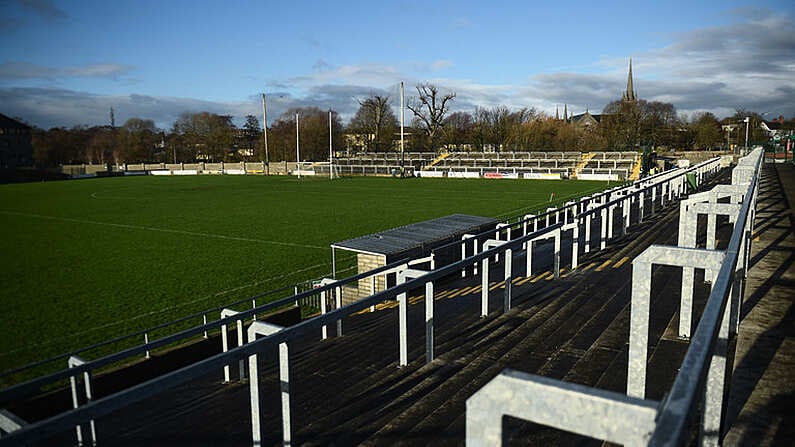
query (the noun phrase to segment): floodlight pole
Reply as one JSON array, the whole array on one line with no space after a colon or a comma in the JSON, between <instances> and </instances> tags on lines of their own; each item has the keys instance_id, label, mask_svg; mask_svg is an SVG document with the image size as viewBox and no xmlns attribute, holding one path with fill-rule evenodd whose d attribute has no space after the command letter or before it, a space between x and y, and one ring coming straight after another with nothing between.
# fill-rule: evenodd
<instances>
[{"instance_id":1,"label":"floodlight pole","mask_svg":"<svg viewBox=\"0 0 795 447\"><path fill-rule=\"evenodd\" d=\"M730 127L726 126L725 127L726 133L727 147L726 145L727 150L730 150L730 142L729 138L730 132Z\"/></svg>"},{"instance_id":2,"label":"floodlight pole","mask_svg":"<svg viewBox=\"0 0 795 447\"><path fill-rule=\"evenodd\" d=\"M299 134L299 115L297 112L295 116L296 120L296 151L297 157L296 170L298 177L299 181L301 177L300 170L300 157Z\"/></svg>"},{"instance_id":3,"label":"floodlight pole","mask_svg":"<svg viewBox=\"0 0 795 447\"><path fill-rule=\"evenodd\" d=\"M401 162L401 168L403 168L405 159L404 152L404 84L401 80L400 87L400 114L401 118L400 121L400 140Z\"/></svg>"},{"instance_id":4,"label":"floodlight pole","mask_svg":"<svg viewBox=\"0 0 795 447\"><path fill-rule=\"evenodd\" d=\"M744 120L746 124L746 129L745 146L745 150L747 153L748 149L749 129L750 117L746 117Z\"/></svg>"},{"instance_id":5,"label":"floodlight pole","mask_svg":"<svg viewBox=\"0 0 795 447\"><path fill-rule=\"evenodd\" d=\"M329 174L329 178L333 180L333 165L332 161L333 157L332 142L332 112L330 108L328 113L329 119Z\"/></svg>"},{"instance_id":6,"label":"floodlight pole","mask_svg":"<svg viewBox=\"0 0 795 447\"><path fill-rule=\"evenodd\" d=\"M262 95L263 123L263 133L264 139L265 159L266 167L265 174L269 176L269 155L268 150L267 127L267 122L266 101L266 97L264 93Z\"/></svg>"}]
</instances>

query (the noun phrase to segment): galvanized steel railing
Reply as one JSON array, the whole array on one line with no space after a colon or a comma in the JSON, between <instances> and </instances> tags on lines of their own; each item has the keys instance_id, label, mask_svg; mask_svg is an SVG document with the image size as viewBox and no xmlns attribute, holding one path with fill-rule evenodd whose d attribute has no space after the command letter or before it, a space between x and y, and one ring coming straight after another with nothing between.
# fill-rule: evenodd
<instances>
[{"instance_id":1,"label":"galvanized steel railing","mask_svg":"<svg viewBox=\"0 0 795 447\"><path fill-rule=\"evenodd\" d=\"M405 348L407 340L406 310L408 305L406 295L412 290L425 287L426 293L426 338L433 340L433 282L465 270L473 265L480 264L483 281L481 316L487 315L489 298L488 273L490 258L500 256L509 267L514 253L524 249L527 257L532 253L532 241L554 236L558 242L564 226L576 232L587 215L616 207L631 206L635 199L645 202L644 193L654 196L659 189L660 205L664 205L664 196L671 200L684 192L684 175L689 172L696 172L703 176L717 171L717 158L686 170L682 170L637 182L627 187L600 194L602 203L587 210L585 204L577 203L573 223L558 222L508 240L487 239L489 248L448 265L427 271L407 270L410 263L403 261L343 280L329 283L313 290L237 313L231 316L209 323L90 362L75 365L70 369L26 382L0 391L0 404L30 395L49 383L87 373L98 368L167 344L242 320L252 318L257 314L319 293L337 289L344 283L395 270L401 264L405 265L401 279L405 281L383 291L258 339L108 396L92 400L77 408L46 419L25 425L0 439L0 445L14 445L39 440L158 394L189 381L223 369L223 367L256 355L266 349L289 343L334 323L340 328L341 319L384 301L398 299L400 330L398 366L408 362ZM512 268L508 267L505 272L504 311L511 307ZM430 361L434 356L432 343L426 343L426 360ZM556 211L549 211L535 219L552 215ZM285 440L289 440L290 432L284 432ZM513 224L524 226L525 220ZM556 262L554 267L556 272L560 265ZM289 396L286 407L289 415Z\"/></svg>"},{"instance_id":2,"label":"galvanized steel railing","mask_svg":"<svg viewBox=\"0 0 795 447\"><path fill-rule=\"evenodd\" d=\"M575 433L626 445L677 446L687 444L691 435L691 424L701 408L700 445L718 445L721 440L722 415L731 377L731 365L727 365L729 336L737 334L744 281L747 270L762 155L761 149L740 160L733 172L733 183L747 185L735 222L728 248L724 251L701 250L701 261L680 260L678 266L713 269L715 263L709 260L707 254L715 255L719 269L714 279L711 292L680 369L669 392L661 402L644 399L645 391L646 344L648 335L648 303L649 283L634 284L637 272L633 272L633 294L630 339L628 395L555 380L506 369L467 400L467 446L501 445L502 441L502 420L505 415L517 417ZM644 254L653 252L658 248L683 251L696 249L657 247L653 246L637 258L643 270L650 269L652 260ZM716 214L727 214L725 210Z\"/></svg>"}]
</instances>

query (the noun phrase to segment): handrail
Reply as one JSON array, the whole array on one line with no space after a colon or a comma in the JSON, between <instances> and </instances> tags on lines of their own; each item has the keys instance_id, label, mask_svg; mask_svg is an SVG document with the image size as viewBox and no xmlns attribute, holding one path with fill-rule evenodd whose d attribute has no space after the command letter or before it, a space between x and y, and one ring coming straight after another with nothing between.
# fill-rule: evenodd
<instances>
[{"instance_id":1,"label":"handrail","mask_svg":"<svg viewBox=\"0 0 795 447\"><path fill-rule=\"evenodd\" d=\"M608 201L590 210L584 210L575 214L575 217L579 217L594 213L608 206L613 206L618 202L626 199L626 195L633 196L638 194L644 190L642 189L631 190L651 181L658 181L661 179L668 181L686 174L710 164L719 161L719 156L702 162L686 169L676 168L653 175L624 186L603 191L591 196L581 197L578 202L600 200L604 197L624 192L630 192L623 197ZM546 217L562 211L567 211L565 205L564 208L560 208L520 220L514 223L506 222L513 228L538 220L545 219ZM432 253L452 247L459 246L467 242L465 241L453 241L433 249ZM505 231L506 227L501 228L492 229L473 235L473 238L479 238L487 236L497 231ZM651 188L656 186L660 183L648 185L645 188Z\"/></svg>"},{"instance_id":2,"label":"handrail","mask_svg":"<svg viewBox=\"0 0 795 447\"><path fill-rule=\"evenodd\" d=\"M247 298L223 305L207 309L172 320L144 329L134 332L129 333L91 345L82 347L78 349L64 353L45 359L23 365L17 368L0 372L0 378L9 376L50 363L67 358L74 355L100 348L107 345L117 343L130 338L134 338L154 331L178 324L191 319L197 318L212 312L216 312L226 308L233 307L242 303L293 289L293 284L261 293Z\"/></svg>"},{"instance_id":3,"label":"handrail","mask_svg":"<svg viewBox=\"0 0 795 447\"><path fill-rule=\"evenodd\" d=\"M719 424L726 397L725 387L732 379L724 375L728 348L719 338L730 337L737 330L739 306L742 299L743 280L746 273L744 262L750 250L750 234L752 230L762 157L760 151L740 161L732 173L732 184L746 186L744 197L736 214L728 247L725 251L711 251L720 257L720 266L709 267L718 270L700 320L670 391L661 403L643 399L624 417L646 419L646 426L639 432L630 433L631 429L622 426L620 433L602 430L604 422L616 429L608 408L632 403L633 398L618 394L597 402L590 400L588 410L579 408L573 413L568 409L554 408L550 411L560 410L557 417L565 421L583 416L586 420L580 424L561 426L550 420L545 407L540 410L514 407L503 397L522 395L540 379L549 386L537 399L541 400L561 392L575 395L580 401L586 401L592 388L584 388L560 381L540 378L530 375L519 377L507 370L491 381L467 401L467 441L479 446L491 441L499 443L500 421L502 414L509 414L535 422L614 442L660 446L688 445L691 436L690 423L698 412L702 411L702 441L708 444L720 442ZM521 379L511 383L507 390L501 389L496 394L485 391L495 383L503 383L507 376ZM635 310L635 290L641 290L648 295L649 284L641 282L633 292L633 314ZM655 416L649 421L645 403L655 406ZM631 331L630 346L638 342ZM648 332L647 319L640 332ZM639 311L648 312L647 302ZM630 368L632 368L632 349L630 349ZM644 366L648 360L641 357ZM645 337L639 343L646 344Z\"/></svg>"},{"instance_id":4,"label":"handrail","mask_svg":"<svg viewBox=\"0 0 795 447\"><path fill-rule=\"evenodd\" d=\"M27 364L14 369L0 372L0 378L9 376L44 365L105 346L144 335L149 333L218 311L267 296L273 295L291 289L294 285L278 288L232 302L210 308L150 327L126 334L75 350L64 353L45 359ZM628 189L641 182L646 182L650 179L662 177L678 170L678 168L673 170L660 173L637 181L630 185L603 191L591 196L580 198L580 201L584 200L589 201L600 199L606 195L614 194L619 191ZM496 230L501 232L508 228L514 229L525 223L543 219L561 211L559 208L555 210L539 214L533 217L520 220L513 223L508 222L510 227L504 227ZM460 246L463 241L453 241L432 250L432 254L453 246ZM492 234L495 230L487 230L474 236L480 238ZM708 160L692 167L687 171L695 169L714 160ZM293 301L292 297L285 297L285 303ZM353 278L345 278L345 283L353 281ZM380 273L379 271L373 271L370 275ZM584 216L590 212L582 212ZM600 211L602 206L595 208ZM269 310L279 306L267 308ZM400 261L395 264L399 265Z\"/></svg>"},{"instance_id":5,"label":"handrail","mask_svg":"<svg viewBox=\"0 0 795 447\"><path fill-rule=\"evenodd\" d=\"M132 404L202 376L231 363L245 359L251 355L260 353L270 347L275 347L284 342L289 342L342 318L353 314L380 302L394 298L399 294L421 287L426 283L457 272L472 263L480 261L510 249L516 249L526 242L542 235L559 229L563 225L558 223L458 261L435 270L329 312L301 322L274 334L212 356L192 364L107 396L93 400L77 408L25 426L0 439L0 446L17 445L42 439L70 428L88 419L96 419L118 409ZM96 367L97 361L71 368L64 376L74 375L89 369L92 364ZM253 314L253 309L219 321L231 322ZM14 395L8 388L0 393L0 402L5 402ZM323 287L334 287L340 284L335 282ZM308 291L298 295L309 295ZM191 329L201 331L203 327Z\"/></svg>"},{"instance_id":6,"label":"handrail","mask_svg":"<svg viewBox=\"0 0 795 447\"><path fill-rule=\"evenodd\" d=\"M14 385L0 391L0 406L12 400L40 391L42 387L85 371L102 367L146 352L204 332L208 330L219 328L223 325L232 323L238 320L245 319L259 313L265 312L336 287L386 271L407 263L408 259L402 259L376 269L333 282L308 291L267 303L257 307L240 312L233 316L218 319L199 326L195 326L173 334L90 361L76 367L59 371Z\"/></svg>"},{"instance_id":7,"label":"handrail","mask_svg":"<svg viewBox=\"0 0 795 447\"><path fill-rule=\"evenodd\" d=\"M505 242L497 246L428 272L423 275L313 318L301 322L278 333L210 357L108 396L90 402L78 408L26 426L4 438L0 439L0 445L13 442L29 442L70 427L76 423L100 416L211 372L215 368L243 359L268 347L293 340L323 326L376 304L410 291L442 277L455 273L475 263L506 251L519 249L526 243L563 228L563 223L559 222ZM31 392L38 391L43 385L98 368L144 351L166 345L183 338L198 334L204 331L250 317L258 313L338 287L342 284L374 275L409 261L403 260L308 291L251 309L144 344L75 367L22 383L0 391L0 405ZM626 200L628 196L623 196L604 205L621 200ZM690 170L677 173L673 178L682 175ZM613 189L602 194L616 194ZM495 230L490 230L482 234L493 234ZM705 162L690 169L695 169L707 163Z\"/></svg>"},{"instance_id":8,"label":"handrail","mask_svg":"<svg viewBox=\"0 0 795 447\"><path fill-rule=\"evenodd\" d=\"M661 406L656 429L652 435L649 445L658 446L671 446L684 444L688 435L687 424L691 417L697 404L702 396L708 370L708 365L717 341L720 326L734 281L746 225L754 200L753 193L759 180L756 174L750 182L732 232L724 261L720 269L685 357L668 395ZM758 173L762 157L758 158L753 169Z\"/></svg>"}]
</instances>

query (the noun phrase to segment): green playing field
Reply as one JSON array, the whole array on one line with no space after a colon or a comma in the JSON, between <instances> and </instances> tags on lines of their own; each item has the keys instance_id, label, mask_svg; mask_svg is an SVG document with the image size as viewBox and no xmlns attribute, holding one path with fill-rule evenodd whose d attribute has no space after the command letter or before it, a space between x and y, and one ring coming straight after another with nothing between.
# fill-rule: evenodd
<instances>
[{"instance_id":1,"label":"green playing field","mask_svg":"<svg viewBox=\"0 0 795 447\"><path fill-rule=\"evenodd\" d=\"M556 203L606 188L604 182L520 180L349 178L335 179L248 176L196 176L188 177L127 177L27 184L0 185L0 295L4 307L0 317L0 371L60 353L281 286L331 274L330 244L337 241L458 212L504 219L548 207L552 193ZM338 264L352 266L353 257L345 254Z\"/></svg>"}]
</instances>

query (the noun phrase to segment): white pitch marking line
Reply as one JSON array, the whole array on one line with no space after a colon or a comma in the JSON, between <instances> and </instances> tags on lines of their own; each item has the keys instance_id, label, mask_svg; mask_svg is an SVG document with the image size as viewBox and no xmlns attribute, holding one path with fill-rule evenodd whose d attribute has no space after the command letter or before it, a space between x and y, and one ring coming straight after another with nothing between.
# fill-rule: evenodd
<instances>
[{"instance_id":1,"label":"white pitch marking line","mask_svg":"<svg viewBox=\"0 0 795 447\"><path fill-rule=\"evenodd\" d=\"M63 217L49 216L36 214L7 211L0 211L1 214L12 215L50 220L64 221L76 223L108 226L127 229L152 231L201 237L248 242L252 242L282 246L327 250L330 248L326 247L286 242L273 241L222 235L170 229L114 223L103 222Z\"/></svg>"}]
</instances>

